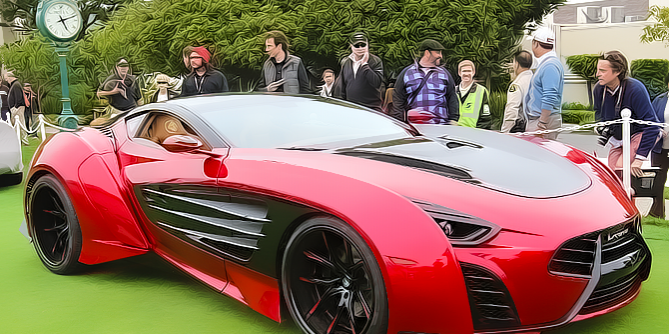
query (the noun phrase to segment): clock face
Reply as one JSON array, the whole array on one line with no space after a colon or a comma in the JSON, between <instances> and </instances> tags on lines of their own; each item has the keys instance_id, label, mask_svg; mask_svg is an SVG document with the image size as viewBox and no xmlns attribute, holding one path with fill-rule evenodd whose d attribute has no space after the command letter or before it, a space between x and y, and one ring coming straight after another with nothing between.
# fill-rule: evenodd
<instances>
[{"instance_id":1,"label":"clock face","mask_svg":"<svg viewBox=\"0 0 669 334\"><path fill-rule=\"evenodd\" d=\"M47 7L44 13L44 24L46 29L56 38L66 40L75 37L78 33L81 27L82 23L81 17L77 8L76 5L63 2L56 2Z\"/></svg>"}]
</instances>

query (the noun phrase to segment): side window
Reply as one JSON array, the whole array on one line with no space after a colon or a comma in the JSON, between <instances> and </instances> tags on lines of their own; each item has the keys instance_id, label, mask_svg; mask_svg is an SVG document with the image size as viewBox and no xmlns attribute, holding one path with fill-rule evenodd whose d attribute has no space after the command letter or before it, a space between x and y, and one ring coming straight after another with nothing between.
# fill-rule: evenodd
<instances>
[{"instance_id":1,"label":"side window","mask_svg":"<svg viewBox=\"0 0 669 334\"><path fill-rule=\"evenodd\" d=\"M147 114L139 124L138 129L133 137L133 141L140 143L144 143L151 146L160 145L167 138L174 135L187 135L195 137L203 143L203 149L210 149L209 145L204 141L190 125L174 115L159 111L155 111Z\"/></svg>"},{"instance_id":2,"label":"side window","mask_svg":"<svg viewBox=\"0 0 669 334\"><path fill-rule=\"evenodd\" d=\"M138 116L127 119L126 123L126 127L128 135L128 137L133 138L137 135L139 128L142 123L146 118L148 114L145 113Z\"/></svg>"}]
</instances>

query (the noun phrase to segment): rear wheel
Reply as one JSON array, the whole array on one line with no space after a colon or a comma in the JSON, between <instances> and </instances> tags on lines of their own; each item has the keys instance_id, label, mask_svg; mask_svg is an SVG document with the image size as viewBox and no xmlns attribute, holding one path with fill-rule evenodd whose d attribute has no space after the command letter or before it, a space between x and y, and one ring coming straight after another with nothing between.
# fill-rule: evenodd
<instances>
[{"instance_id":1,"label":"rear wheel","mask_svg":"<svg viewBox=\"0 0 669 334\"><path fill-rule=\"evenodd\" d=\"M349 225L335 218L320 217L309 220L299 226L290 239L283 257L282 276L282 291L289 310L297 325L306 333L371 333L385 333L387 329L387 296L381 271L373 253L359 234Z\"/></svg>"},{"instance_id":2,"label":"rear wheel","mask_svg":"<svg viewBox=\"0 0 669 334\"><path fill-rule=\"evenodd\" d=\"M57 178L51 175L45 175L36 180L28 200L29 217L28 221L30 233L37 253L44 265L51 271L57 274L72 274L81 269L82 265L78 261L82 244L82 237L77 217L72 204L66 191Z\"/></svg>"}]
</instances>

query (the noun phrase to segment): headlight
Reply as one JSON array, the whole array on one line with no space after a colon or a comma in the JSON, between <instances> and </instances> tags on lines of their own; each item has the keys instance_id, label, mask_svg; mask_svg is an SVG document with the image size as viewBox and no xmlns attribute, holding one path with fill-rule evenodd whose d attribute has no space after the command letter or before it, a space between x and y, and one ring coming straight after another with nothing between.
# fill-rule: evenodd
<instances>
[{"instance_id":1,"label":"headlight","mask_svg":"<svg viewBox=\"0 0 669 334\"><path fill-rule=\"evenodd\" d=\"M498 225L474 216L451 209L435 204L413 199L411 200L429 214L442 229L453 246L475 246L486 242L496 236L501 229Z\"/></svg>"}]
</instances>

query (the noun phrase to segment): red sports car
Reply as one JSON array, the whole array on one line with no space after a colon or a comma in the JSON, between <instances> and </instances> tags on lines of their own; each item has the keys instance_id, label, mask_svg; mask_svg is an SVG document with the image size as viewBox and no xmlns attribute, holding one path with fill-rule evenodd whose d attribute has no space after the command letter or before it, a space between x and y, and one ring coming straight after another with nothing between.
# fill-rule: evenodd
<instances>
[{"instance_id":1,"label":"red sports car","mask_svg":"<svg viewBox=\"0 0 669 334\"><path fill-rule=\"evenodd\" d=\"M228 94L179 99L147 105L123 114L103 126L56 134L37 149L25 187L25 214L29 232L41 261L56 274L68 274L97 263L153 252L219 292L236 299L277 322L290 316L305 333L488 333L537 331L611 312L633 301L650 271L651 255L642 237L639 215L612 172L591 156L557 142L533 138L524 140L498 133L453 126L410 126L384 115L341 101L308 97L267 94Z\"/></svg>"}]
</instances>

